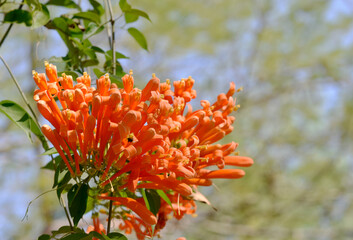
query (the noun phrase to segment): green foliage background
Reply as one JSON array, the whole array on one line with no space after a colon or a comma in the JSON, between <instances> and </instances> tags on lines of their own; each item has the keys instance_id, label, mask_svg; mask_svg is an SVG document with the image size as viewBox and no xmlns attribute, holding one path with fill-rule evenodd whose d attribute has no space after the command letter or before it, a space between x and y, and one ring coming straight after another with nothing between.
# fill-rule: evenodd
<instances>
[{"instance_id":1,"label":"green foliage background","mask_svg":"<svg viewBox=\"0 0 353 240\"><path fill-rule=\"evenodd\" d=\"M148 13L151 21L145 20L132 23L131 27L141 30L147 40L149 52L142 50L129 34L124 21L116 22L117 50L131 59L119 59L124 70L132 69L138 86L143 87L154 71L161 80L168 78L174 80L191 75L195 80L199 99L215 100L218 93L227 90L230 80L245 88L236 101L242 106L236 114L237 118L234 133L225 140L239 142L239 154L252 157L255 161L243 179L216 182L218 188L203 190L217 211L206 205L199 204L198 218L187 218L179 222L169 222L162 239L175 239L181 235L190 239L349 239L353 237L352 173L353 137L352 16L353 5L348 1L265 0L255 1L227 0L211 1L203 0L181 1L141 1L133 0L131 5ZM34 202L30 207L28 219L21 222L27 204L39 194L51 188L51 172L37 170L49 159L37 156L41 153L40 142L35 150L23 133L1 115L0 156L0 232L5 233L5 239L32 239L65 223L64 214L57 203L55 192L48 193ZM43 27L31 29L17 23L0 50L2 56L6 59L30 98L34 87L30 70L43 70L43 61L53 56L62 57L68 52L58 34ZM0 100L9 99L21 101L5 69L1 65ZM108 37L92 37L92 44L103 44L102 50L109 51ZM60 15L64 9L52 5L49 9L51 16ZM8 24L3 23L0 27L0 37L4 34ZM113 3L113 10L118 16L120 9L118 3ZM97 54L99 62L107 61L106 56ZM5 4L0 7L5 13L12 6ZM85 7L88 1L73 1ZM64 71L65 63L60 63L57 68ZM90 74L94 74L93 68L87 66ZM101 71L110 70L100 66Z\"/></svg>"}]
</instances>

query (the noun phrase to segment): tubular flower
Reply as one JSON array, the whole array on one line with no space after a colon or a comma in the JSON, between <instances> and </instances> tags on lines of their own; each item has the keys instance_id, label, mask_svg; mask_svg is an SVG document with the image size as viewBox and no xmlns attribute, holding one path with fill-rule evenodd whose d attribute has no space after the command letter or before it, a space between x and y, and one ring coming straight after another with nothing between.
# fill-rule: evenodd
<instances>
[{"instance_id":1,"label":"tubular flower","mask_svg":"<svg viewBox=\"0 0 353 240\"><path fill-rule=\"evenodd\" d=\"M108 73L96 80L96 87L91 86L91 77L85 73L74 82L72 77L64 74L58 78L56 66L46 63L46 75L33 71L33 78L38 87L33 94L40 113L54 126L42 125L42 131L55 148L73 177L81 178L83 171L97 179L99 191L98 199L113 201L115 207L120 208L121 229L128 233L134 229L139 239L158 233L164 226L171 213L179 220L186 214L195 214L196 206L190 195L197 186L210 186L215 178L242 178L245 174L244 170L224 168L228 166L249 167L254 163L251 158L231 155L237 147L237 143L220 144L216 143L234 130L232 125L236 118L229 114L238 109L234 96L235 84L231 83L229 92L218 95L216 102L212 104L206 100L201 101L201 109L194 111L188 103L196 97L196 91L192 88L195 80L190 77L179 81L162 83L154 74L143 90L134 87L134 79L131 72L122 78L122 88L111 82ZM159 211L154 214L149 210L140 195L141 189L151 192L163 190L170 199L171 205L162 200ZM219 170L208 170L209 166L216 166ZM156 225L155 230L151 231L151 225ZM109 195L109 190L116 194Z\"/></svg>"},{"instance_id":2,"label":"tubular flower","mask_svg":"<svg viewBox=\"0 0 353 240\"><path fill-rule=\"evenodd\" d=\"M97 232L98 233L103 233L105 234L106 232L104 228L103 224L101 224L99 219L98 216L94 216L92 217L93 223L93 225L88 226L87 231L85 232L89 233L93 231ZM97 238L93 238L92 240L98 240Z\"/></svg>"}]
</instances>

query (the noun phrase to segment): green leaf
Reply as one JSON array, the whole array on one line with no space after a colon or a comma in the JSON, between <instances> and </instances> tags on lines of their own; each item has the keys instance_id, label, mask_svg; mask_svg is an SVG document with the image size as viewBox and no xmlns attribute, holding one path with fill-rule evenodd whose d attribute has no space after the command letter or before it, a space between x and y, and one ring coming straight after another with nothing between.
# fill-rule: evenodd
<instances>
[{"instance_id":1,"label":"green leaf","mask_svg":"<svg viewBox=\"0 0 353 240\"><path fill-rule=\"evenodd\" d=\"M36 10L41 10L42 6L42 4L38 1L40 0L25 0L25 3L30 7L28 8L32 9L34 8ZM33 8L32 7L33 5Z\"/></svg>"},{"instance_id":2,"label":"green leaf","mask_svg":"<svg viewBox=\"0 0 353 240\"><path fill-rule=\"evenodd\" d=\"M97 232L93 231L89 233L89 235L92 239L94 236L94 238L102 240L106 240L108 238L106 238Z\"/></svg>"},{"instance_id":3,"label":"green leaf","mask_svg":"<svg viewBox=\"0 0 353 240\"><path fill-rule=\"evenodd\" d=\"M66 236L64 237L78 233L81 233L81 237L82 235L82 233L88 235L80 228L76 227L65 226L63 226L58 229L60 230L56 230L51 232L52 234L50 239L64 239L61 237Z\"/></svg>"},{"instance_id":4,"label":"green leaf","mask_svg":"<svg viewBox=\"0 0 353 240\"><path fill-rule=\"evenodd\" d=\"M111 82L111 83L115 83L119 88L123 88L123 84L120 76L116 76L112 74L109 75Z\"/></svg>"},{"instance_id":5,"label":"green leaf","mask_svg":"<svg viewBox=\"0 0 353 240\"><path fill-rule=\"evenodd\" d=\"M112 232L107 235L111 240L128 240L128 238L122 234L117 232Z\"/></svg>"},{"instance_id":6,"label":"green leaf","mask_svg":"<svg viewBox=\"0 0 353 240\"><path fill-rule=\"evenodd\" d=\"M98 62L96 53L91 47L89 48L85 48L83 51L83 53L89 57L91 61L94 60L94 65L98 65L97 60Z\"/></svg>"},{"instance_id":7,"label":"green leaf","mask_svg":"<svg viewBox=\"0 0 353 240\"><path fill-rule=\"evenodd\" d=\"M151 21L147 13L144 12L140 10L136 9L131 9L125 12L125 19L126 23L130 23L135 21L138 20L139 17L143 17L149 20L150 21Z\"/></svg>"},{"instance_id":8,"label":"green leaf","mask_svg":"<svg viewBox=\"0 0 353 240\"><path fill-rule=\"evenodd\" d=\"M52 231L53 235L64 234L62 233L67 233L71 232L71 227L69 226L64 226L60 227L57 231Z\"/></svg>"},{"instance_id":9,"label":"green leaf","mask_svg":"<svg viewBox=\"0 0 353 240\"><path fill-rule=\"evenodd\" d=\"M104 50L96 46L93 46L90 48L96 52L105 54L103 53L105 53Z\"/></svg>"},{"instance_id":10,"label":"green leaf","mask_svg":"<svg viewBox=\"0 0 353 240\"><path fill-rule=\"evenodd\" d=\"M79 51L83 51L85 48L82 41L80 40L82 39L78 39L72 38L70 36L70 40L72 41L73 44L74 42Z\"/></svg>"},{"instance_id":11,"label":"green leaf","mask_svg":"<svg viewBox=\"0 0 353 240\"><path fill-rule=\"evenodd\" d=\"M66 56L62 58L66 62L67 66L74 68L72 69L77 69L79 66L80 60L79 58L80 54L79 50L73 43L73 38L71 38L72 32L73 29L69 30L69 26L68 22L72 23L74 21L73 20L66 18L62 16L63 17L58 17L53 19L53 20L48 22L45 26L49 29L56 29L57 31L69 50L67 55ZM75 23L74 25L77 27ZM82 36L82 31L81 34Z\"/></svg>"},{"instance_id":12,"label":"green leaf","mask_svg":"<svg viewBox=\"0 0 353 240\"><path fill-rule=\"evenodd\" d=\"M111 80L117 84L119 85L121 81L121 79L119 79L125 75L125 73L119 61L117 59L115 63L115 67L116 73L115 75L116 76L112 75L113 71L112 56L112 51L110 50L106 52L105 56L106 60L103 66L104 70L105 71L111 74L110 76ZM116 52L116 59L121 58L127 58L126 56L120 53Z\"/></svg>"},{"instance_id":13,"label":"green leaf","mask_svg":"<svg viewBox=\"0 0 353 240\"><path fill-rule=\"evenodd\" d=\"M63 171L66 167L66 165L62 159L61 156L57 155L59 156L57 156L53 159L48 162L45 166L41 167L41 169L54 170L58 169L57 168L61 171L59 173ZM54 163L55 161L56 165L54 167Z\"/></svg>"},{"instance_id":14,"label":"green leaf","mask_svg":"<svg viewBox=\"0 0 353 240\"><path fill-rule=\"evenodd\" d=\"M126 198L127 197L128 197L130 196L126 193L128 192L123 191L119 191L118 194L118 196Z\"/></svg>"},{"instance_id":15,"label":"green leaf","mask_svg":"<svg viewBox=\"0 0 353 240\"><path fill-rule=\"evenodd\" d=\"M96 59L88 59L90 60L86 60L82 61L82 66L85 67L95 66L99 64L99 61Z\"/></svg>"},{"instance_id":16,"label":"green leaf","mask_svg":"<svg viewBox=\"0 0 353 240\"><path fill-rule=\"evenodd\" d=\"M63 33L67 35L69 34L68 25L65 19L66 18L60 17L56 17L58 18L54 18L51 22L50 20L46 25L47 28L50 29L57 29L59 33Z\"/></svg>"},{"instance_id":17,"label":"green leaf","mask_svg":"<svg viewBox=\"0 0 353 240\"><path fill-rule=\"evenodd\" d=\"M55 231L52 231L52 235L51 237L56 239L57 235L61 235L69 233L85 233L82 229L75 227L65 226L60 227L58 230ZM62 239L61 237L60 239Z\"/></svg>"},{"instance_id":18,"label":"green leaf","mask_svg":"<svg viewBox=\"0 0 353 240\"><path fill-rule=\"evenodd\" d=\"M23 23L27 26L31 26L32 24L32 16L30 12L25 10L19 9L15 9L5 14L3 22L18 23Z\"/></svg>"},{"instance_id":19,"label":"green leaf","mask_svg":"<svg viewBox=\"0 0 353 240\"><path fill-rule=\"evenodd\" d=\"M157 214L160 208L161 204L161 198L158 193L154 190L150 189L151 190L146 190L146 194L147 200L149 204L149 209L154 215L158 215Z\"/></svg>"},{"instance_id":20,"label":"green leaf","mask_svg":"<svg viewBox=\"0 0 353 240\"><path fill-rule=\"evenodd\" d=\"M61 238L61 240L80 240L88 236L88 234L84 233L73 233L75 234L71 234L65 237ZM90 237L89 239L91 239Z\"/></svg>"},{"instance_id":21,"label":"green leaf","mask_svg":"<svg viewBox=\"0 0 353 240\"><path fill-rule=\"evenodd\" d=\"M93 196L97 196L99 193L100 192L96 189L91 189L93 188L89 189L88 193L88 197L86 211L85 213L87 213L94 209L96 205L97 201L97 199Z\"/></svg>"},{"instance_id":22,"label":"green leaf","mask_svg":"<svg viewBox=\"0 0 353 240\"><path fill-rule=\"evenodd\" d=\"M60 171L61 172L65 170L66 170L67 167L65 163L62 159L60 155L59 155L55 157L54 160L56 164L56 169L57 167Z\"/></svg>"},{"instance_id":23,"label":"green leaf","mask_svg":"<svg viewBox=\"0 0 353 240\"><path fill-rule=\"evenodd\" d=\"M104 30L104 25L97 25L97 24L93 22L89 22L88 26L87 26L85 31L84 34L84 39L87 39L99 33Z\"/></svg>"},{"instance_id":24,"label":"green leaf","mask_svg":"<svg viewBox=\"0 0 353 240\"><path fill-rule=\"evenodd\" d=\"M99 78L105 74L106 73L104 73L97 68L94 68L93 71L95 74L97 78Z\"/></svg>"},{"instance_id":25,"label":"green leaf","mask_svg":"<svg viewBox=\"0 0 353 240\"><path fill-rule=\"evenodd\" d=\"M58 182L57 187L57 195L60 202L60 199L61 195L65 188L65 187L67 184L71 179L71 175L69 171L67 171L62 179ZM57 174L57 178L59 178L60 172L61 171L57 168L55 173ZM55 179L54 181L54 185L53 187L57 186L55 184Z\"/></svg>"},{"instance_id":26,"label":"green leaf","mask_svg":"<svg viewBox=\"0 0 353 240\"><path fill-rule=\"evenodd\" d=\"M138 15L128 12L126 12L124 18L125 16L125 22L127 23L131 23L137 21L139 17Z\"/></svg>"},{"instance_id":27,"label":"green leaf","mask_svg":"<svg viewBox=\"0 0 353 240\"><path fill-rule=\"evenodd\" d=\"M48 155L57 154L58 153L56 149L56 148L53 147L49 149L48 150L41 154L41 156Z\"/></svg>"},{"instance_id":28,"label":"green leaf","mask_svg":"<svg viewBox=\"0 0 353 240\"><path fill-rule=\"evenodd\" d=\"M91 49L92 43L87 39L86 39L82 41L84 48L87 49L87 48Z\"/></svg>"},{"instance_id":29,"label":"green leaf","mask_svg":"<svg viewBox=\"0 0 353 240\"><path fill-rule=\"evenodd\" d=\"M90 234L89 234L85 237L79 239L82 240L92 240L94 236L93 236ZM98 237L98 239L99 239L99 238Z\"/></svg>"},{"instance_id":30,"label":"green leaf","mask_svg":"<svg viewBox=\"0 0 353 240\"><path fill-rule=\"evenodd\" d=\"M33 22L32 29L40 27L48 23L50 19L50 15L48 10L46 6L44 5L42 5L41 9L33 12Z\"/></svg>"},{"instance_id":31,"label":"green leaf","mask_svg":"<svg viewBox=\"0 0 353 240\"><path fill-rule=\"evenodd\" d=\"M66 187L63 185L59 186L58 187L59 179L60 171L57 167L55 170L54 177L54 179L52 188L56 188L54 187L58 186L56 193L57 191L57 195L60 202L60 200L61 194L63 190ZM53 164L53 169L54 167L54 162Z\"/></svg>"},{"instance_id":32,"label":"green leaf","mask_svg":"<svg viewBox=\"0 0 353 240\"><path fill-rule=\"evenodd\" d=\"M89 21L94 22L97 24L101 23L100 22L100 17L97 13L89 11L85 12L80 12L73 15L73 18L77 18L89 20Z\"/></svg>"},{"instance_id":33,"label":"green leaf","mask_svg":"<svg viewBox=\"0 0 353 240\"><path fill-rule=\"evenodd\" d=\"M83 184L79 187L76 183L69 191L67 196L68 198L69 211L75 225L76 226L84 214L86 210L87 205L88 191L89 188L87 184Z\"/></svg>"},{"instance_id":34,"label":"green leaf","mask_svg":"<svg viewBox=\"0 0 353 240\"><path fill-rule=\"evenodd\" d=\"M77 5L74 1L70 0L51 0L45 4L48 5L53 5L60 6L68 8L75 8L80 9L79 5Z\"/></svg>"},{"instance_id":35,"label":"green leaf","mask_svg":"<svg viewBox=\"0 0 353 240\"><path fill-rule=\"evenodd\" d=\"M54 170L54 164L52 160L48 162L45 166L41 167L41 169Z\"/></svg>"},{"instance_id":36,"label":"green leaf","mask_svg":"<svg viewBox=\"0 0 353 240\"><path fill-rule=\"evenodd\" d=\"M87 201L87 205L85 213L87 213L94 209L96 201L94 198L90 197L88 197Z\"/></svg>"},{"instance_id":37,"label":"green leaf","mask_svg":"<svg viewBox=\"0 0 353 240\"><path fill-rule=\"evenodd\" d=\"M31 136L31 132L37 136L43 144L43 140L45 143L45 139L42 134L40 129L31 116L18 104L12 101L8 100L5 100L0 102L0 111L4 114L12 121L23 130L24 130L30 140L32 141Z\"/></svg>"},{"instance_id":38,"label":"green leaf","mask_svg":"<svg viewBox=\"0 0 353 240\"><path fill-rule=\"evenodd\" d=\"M174 209L171 202L169 198L163 190L156 190L157 194L169 205L173 208L171 209Z\"/></svg>"},{"instance_id":39,"label":"green leaf","mask_svg":"<svg viewBox=\"0 0 353 240\"><path fill-rule=\"evenodd\" d=\"M131 5L126 2L128 1L124 0L120 0L119 3L119 5L122 11L125 12L131 9Z\"/></svg>"},{"instance_id":40,"label":"green leaf","mask_svg":"<svg viewBox=\"0 0 353 240\"><path fill-rule=\"evenodd\" d=\"M81 41L83 37L83 32L82 28L78 23L71 19L67 19L68 31L69 31L68 33L69 37L73 40L76 38L80 40Z\"/></svg>"},{"instance_id":41,"label":"green leaf","mask_svg":"<svg viewBox=\"0 0 353 240\"><path fill-rule=\"evenodd\" d=\"M146 192L144 188L141 188L140 190L142 195L147 209L150 210L151 210L149 202L147 197Z\"/></svg>"},{"instance_id":42,"label":"green leaf","mask_svg":"<svg viewBox=\"0 0 353 240\"><path fill-rule=\"evenodd\" d=\"M130 57L128 57L123 54L119 52L116 52L115 57L116 55L116 59L121 59L125 58L123 59L127 59ZM112 50L108 50L106 53L106 59L112 59Z\"/></svg>"},{"instance_id":43,"label":"green leaf","mask_svg":"<svg viewBox=\"0 0 353 240\"><path fill-rule=\"evenodd\" d=\"M135 28L129 28L128 30L129 34L133 37L142 48L148 51L147 41L146 40L144 36L140 31Z\"/></svg>"},{"instance_id":44,"label":"green leaf","mask_svg":"<svg viewBox=\"0 0 353 240\"><path fill-rule=\"evenodd\" d=\"M50 240L51 236L50 238L50 235L46 234L41 235L38 239L39 240Z\"/></svg>"},{"instance_id":45,"label":"green leaf","mask_svg":"<svg viewBox=\"0 0 353 240\"><path fill-rule=\"evenodd\" d=\"M94 0L89 0L90 3L94 9L94 10L99 16L103 15L105 11L104 10L104 9L100 3Z\"/></svg>"},{"instance_id":46,"label":"green leaf","mask_svg":"<svg viewBox=\"0 0 353 240\"><path fill-rule=\"evenodd\" d=\"M77 78L78 78L78 74L76 72L72 71L61 71L63 72L58 72L58 76L60 76L64 73L67 75L73 76L72 77L75 82L76 77Z\"/></svg>"}]
</instances>

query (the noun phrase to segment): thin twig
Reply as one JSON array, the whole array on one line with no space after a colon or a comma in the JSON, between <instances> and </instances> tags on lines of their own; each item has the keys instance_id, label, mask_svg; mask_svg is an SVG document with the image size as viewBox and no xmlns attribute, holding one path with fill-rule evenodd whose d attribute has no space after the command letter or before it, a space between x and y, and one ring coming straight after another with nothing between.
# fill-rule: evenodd
<instances>
[{"instance_id":1,"label":"thin twig","mask_svg":"<svg viewBox=\"0 0 353 240\"><path fill-rule=\"evenodd\" d=\"M7 37L11 29L12 29L13 23L11 23L5 33L0 42L0 48ZM22 0L22 1L18 9L19 10L21 10L24 4L24 0Z\"/></svg>"},{"instance_id":2,"label":"thin twig","mask_svg":"<svg viewBox=\"0 0 353 240\"><path fill-rule=\"evenodd\" d=\"M110 15L111 31L112 31L111 36L111 41L112 59L112 72L115 76L116 72L116 63L115 46L115 32L114 27L115 21L113 17L113 11L111 1L112 0L108 0L108 6Z\"/></svg>"},{"instance_id":3,"label":"thin twig","mask_svg":"<svg viewBox=\"0 0 353 240\"><path fill-rule=\"evenodd\" d=\"M30 110L38 126L40 126L37 118L34 112L34 111L30 105L29 102L26 97L18 82L14 76L10 68L6 62L0 54L0 58L4 64L8 71L11 76L11 77L19 91L24 101Z\"/></svg>"},{"instance_id":4,"label":"thin twig","mask_svg":"<svg viewBox=\"0 0 353 240\"><path fill-rule=\"evenodd\" d=\"M107 32L108 38L110 49L112 45L111 40L111 32L109 26L107 26L106 30L107 28ZM104 24L105 26L105 24L110 22L108 15L105 13L106 21ZM105 9L108 9L108 3L107 1L109 0L104 0Z\"/></svg>"},{"instance_id":5,"label":"thin twig","mask_svg":"<svg viewBox=\"0 0 353 240\"><path fill-rule=\"evenodd\" d=\"M107 234L111 233L110 232L111 224L112 208L113 202L114 201L110 200L109 205L108 221L107 230ZM111 192L110 196L113 196L113 192Z\"/></svg>"},{"instance_id":6,"label":"thin twig","mask_svg":"<svg viewBox=\"0 0 353 240\"><path fill-rule=\"evenodd\" d=\"M108 20L98 26L97 29L98 29L107 24L108 23L112 22L111 21L109 18ZM116 23L123 15L124 14L120 14L118 17L114 18L114 22ZM87 39L95 35L95 32L94 32L89 35L84 38ZM111 46L110 37L111 36L110 32L108 32L109 46Z\"/></svg>"},{"instance_id":7,"label":"thin twig","mask_svg":"<svg viewBox=\"0 0 353 240\"><path fill-rule=\"evenodd\" d=\"M73 230L73 225L70 219L70 217L65 204L63 197L61 195L61 202L65 212L65 214L69 223L71 230Z\"/></svg>"},{"instance_id":8,"label":"thin twig","mask_svg":"<svg viewBox=\"0 0 353 240\"><path fill-rule=\"evenodd\" d=\"M21 221L22 221L27 217L30 205L36 200L40 197L47 193L51 192L52 191L56 190L57 189L52 189L47 191L46 191L37 196L36 198L29 202L28 206L27 206L25 214Z\"/></svg>"},{"instance_id":9,"label":"thin twig","mask_svg":"<svg viewBox=\"0 0 353 240\"><path fill-rule=\"evenodd\" d=\"M40 129L40 125L39 123L36 115L33 109L30 105L29 102L26 97L18 82L12 72L10 68L6 62L0 54L0 58L7 69L9 73L17 88L21 95L23 100L28 107L32 114L35 122ZM50 149L49 148L47 141L44 137L39 137L44 149L46 150ZM52 154L51 157L51 158L54 162ZM54 163L55 165L55 162Z\"/></svg>"}]
</instances>

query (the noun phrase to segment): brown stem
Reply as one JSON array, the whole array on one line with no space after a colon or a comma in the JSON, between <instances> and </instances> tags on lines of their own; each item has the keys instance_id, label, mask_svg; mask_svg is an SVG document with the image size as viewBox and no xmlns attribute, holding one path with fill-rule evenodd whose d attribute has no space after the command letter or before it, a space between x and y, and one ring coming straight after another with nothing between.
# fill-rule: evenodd
<instances>
[{"instance_id":1,"label":"brown stem","mask_svg":"<svg viewBox=\"0 0 353 240\"><path fill-rule=\"evenodd\" d=\"M109 205L108 221L107 230L107 234L111 233L110 232L111 225L112 209L113 202L114 201L110 200ZM110 196L113 196L113 192L111 192Z\"/></svg>"}]
</instances>

